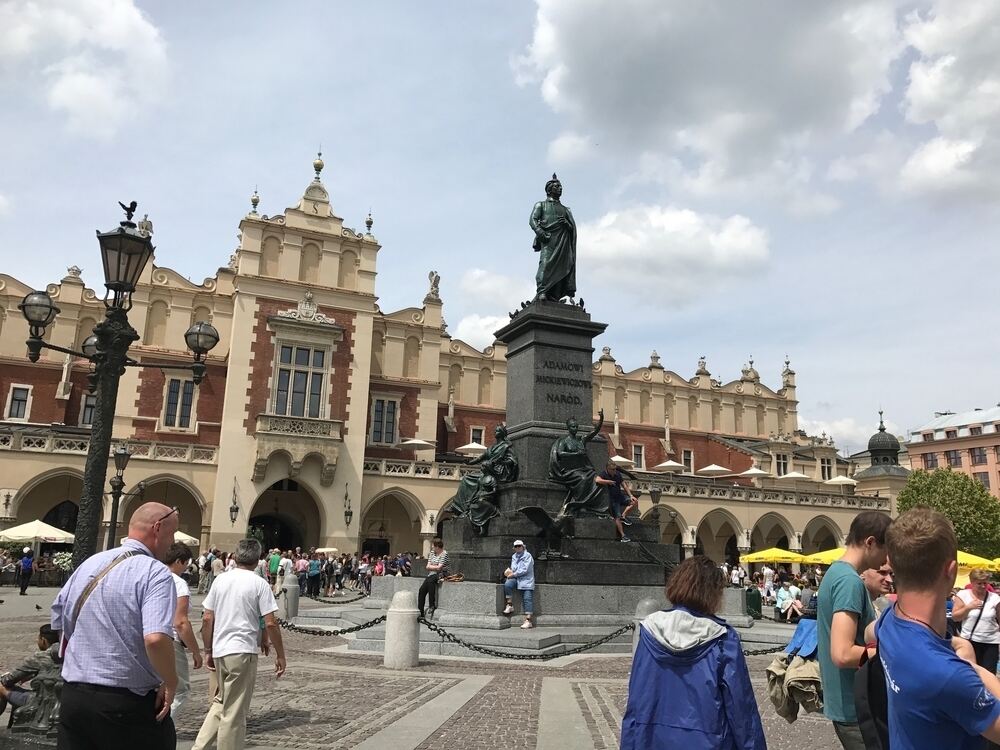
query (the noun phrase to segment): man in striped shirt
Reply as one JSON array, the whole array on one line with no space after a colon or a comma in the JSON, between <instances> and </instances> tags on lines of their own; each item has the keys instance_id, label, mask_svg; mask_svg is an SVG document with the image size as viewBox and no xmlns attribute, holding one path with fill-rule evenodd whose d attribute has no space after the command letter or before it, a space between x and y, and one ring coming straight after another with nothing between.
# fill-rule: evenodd
<instances>
[{"instance_id":1,"label":"man in striped shirt","mask_svg":"<svg viewBox=\"0 0 1000 750\"><path fill-rule=\"evenodd\" d=\"M425 616L425 602L429 593L430 605L427 615L431 619L437 606L437 587L440 579L448 575L448 553L444 549L443 542L439 537L432 540L432 552L427 561L426 568L428 573L419 590L418 599L418 606L421 618Z\"/></svg>"}]
</instances>

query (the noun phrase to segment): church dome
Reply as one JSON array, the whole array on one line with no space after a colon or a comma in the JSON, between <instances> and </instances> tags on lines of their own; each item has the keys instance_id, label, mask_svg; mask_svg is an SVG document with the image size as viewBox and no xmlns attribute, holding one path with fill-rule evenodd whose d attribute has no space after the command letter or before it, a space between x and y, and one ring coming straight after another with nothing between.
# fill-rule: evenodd
<instances>
[{"instance_id":1,"label":"church dome","mask_svg":"<svg viewBox=\"0 0 1000 750\"><path fill-rule=\"evenodd\" d=\"M882 412L880 412L880 417L879 430L870 439L868 443L868 448L869 452L883 451L898 454L901 448L899 441L893 434L887 431L882 418Z\"/></svg>"}]
</instances>

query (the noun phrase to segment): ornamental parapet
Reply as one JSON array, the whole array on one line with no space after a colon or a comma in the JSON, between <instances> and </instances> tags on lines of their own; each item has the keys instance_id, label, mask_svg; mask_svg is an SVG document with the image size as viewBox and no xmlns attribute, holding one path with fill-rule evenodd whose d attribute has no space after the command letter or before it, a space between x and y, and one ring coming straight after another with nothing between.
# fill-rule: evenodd
<instances>
[{"instance_id":1,"label":"ornamental parapet","mask_svg":"<svg viewBox=\"0 0 1000 750\"><path fill-rule=\"evenodd\" d=\"M90 443L90 434L85 432L66 433L50 428L10 428L0 427L0 451L86 456ZM209 445L133 440L124 441L114 440L109 455L121 444L126 444L132 455L132 460L145 460L208 464L215 464L217 460L217 447Z\"/></svg>"}]
</instances>

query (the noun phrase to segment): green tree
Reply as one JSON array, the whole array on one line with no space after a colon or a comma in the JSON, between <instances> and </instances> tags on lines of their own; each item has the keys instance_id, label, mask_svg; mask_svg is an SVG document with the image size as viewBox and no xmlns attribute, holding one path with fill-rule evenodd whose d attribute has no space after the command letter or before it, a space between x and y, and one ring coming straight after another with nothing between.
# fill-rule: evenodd
<instances>
[{"instance_id":1,"label":"green tree","mask_svg":"<svg viewBox=\"0 0 1000 750\"><path fill-rule=\"evenodd\" d=\"M964 474L947 469L937 469L932 472L919 470L912 473L896 501L900 513L918 505L925 505L940 511L950 519L954 525L960 550L991 559L1000 556L1000 504L980 482Z\"/></svg>"}]
</instances>

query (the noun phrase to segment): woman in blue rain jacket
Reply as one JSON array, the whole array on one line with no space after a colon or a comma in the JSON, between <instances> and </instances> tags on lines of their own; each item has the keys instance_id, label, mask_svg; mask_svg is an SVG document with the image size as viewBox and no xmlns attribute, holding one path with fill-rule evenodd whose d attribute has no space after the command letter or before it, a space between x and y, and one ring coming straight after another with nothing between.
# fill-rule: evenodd
<instances>
[{"instance_id":1,"label":"woman in blue rain jacket","mask_svg":"<svg viewBox=\"0 0 1000 750\"><path fill-rule=\"evenodd\" d=\"M628 700L621 731L621 750L766 750L766 741L740 640L733 628L714 615L721 605L725 584L719 567L704 555L697 555L682 562L672 574L666 592L673 609L652 613L641 623L638 644L631 670Z\"/></svg>"}]
</instances>

